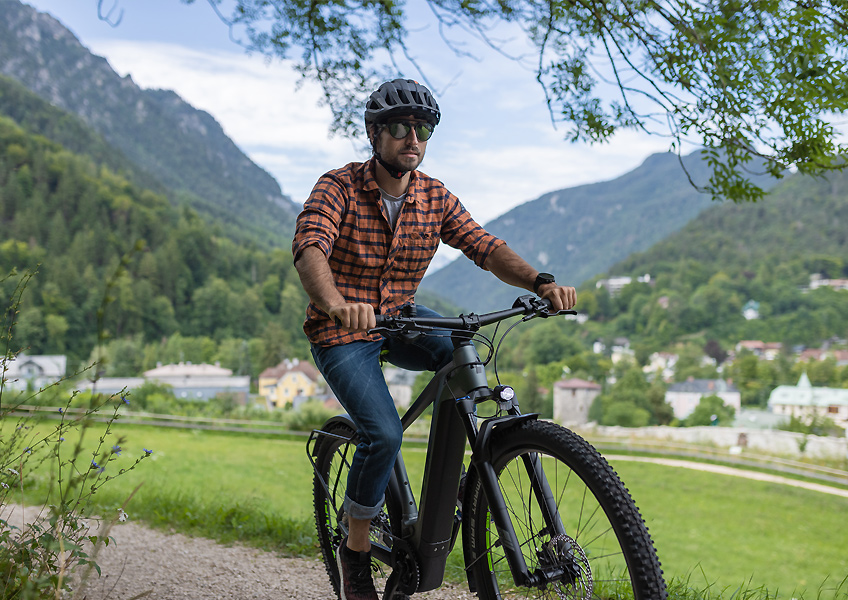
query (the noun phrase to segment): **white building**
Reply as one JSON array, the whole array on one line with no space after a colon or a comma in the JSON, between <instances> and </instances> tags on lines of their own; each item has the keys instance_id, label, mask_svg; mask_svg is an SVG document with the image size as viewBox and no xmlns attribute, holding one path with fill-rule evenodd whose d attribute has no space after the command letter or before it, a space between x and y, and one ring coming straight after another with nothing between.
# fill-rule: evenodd
<instances>
[{"instance_id":1,"label":"white building","mask_svg":"<svg viewBox=\"0 0 848 600\"><path fill-rule=\"evenodd\" d=\"M609 353L611 360L615 364L623 360L631 360L635 358L635 353L630 347L629 339L624 337L620 337L615 339ZM600 340L596 340L593 344L593 352L596 354L607 354L607 346Z\"/></svg>"},{"instance_id":2,"label":"white building","mask_svg":"<svg viewBox=\"0 0 848 600\"><path fill-rule=\"evenodd\" d=\"M391 366L384 369L384 374L388 388L396 406L403 408L408 408L414 399L412 396L414 383L419 373Z\"/></svg>"},{"instance_id":3,"label":"white building","mask_svg":"<svg viewBox=\"0 0 848 600\"><path fill-rule=\"evenodd\" d=\"M798 418L809 422L816 416L829 418L842 427L848 427L848 389L841 389L822 387L813 387L805 372L796 386L781 385L774 389L770 395L768 405L775 414Z\"/></svg>"},{"instance_id":4,"label":"white building","mask_svg":"<svg viewBox=\"0 0 848 600\"><path fill-rule=\"evenodd\" d=\"M557 381L553 388L554 420L560 424L577 425L588 423L589 410L594 400L601 393L601 386L596 383L574 378L570 379Z\"/></svg>"},{"instance_id":5,"label":"white building","mask_svg":"<svg viewBox=\"0 0 848 600\"><path fill-rule=\"evenodd\" d=\"M848 290L848 279L829 279L821 274L811 274L810 279L809 290L813 290L822 287L829 287L837 291L844 290Z\"/></svg>"},{"instance_id":6,"label":"white building","mask_svg":"<svg viewBox=\"0 0 848 600\"><path fill-rule=\"evenodd\" d=\"M647 374L659 374L664 381L670 381L673 379L676 365L679 359L679 355L667 352L656 352L650 355L648 364L643 367L643 372Z\"/></svg>"},{"instance_id":7,"label":"white building","mask_svg":"<svg viewBox=\"0 0 848 600\"><path fill-rule=\"evenodd\" d=\"M66 375L67 363L67 357L63 355L41 355L31 356L21 353L5 363L5 388L12 390L24 391L28 389L37 390L42 389L59 381Z\"/></svg>"},{"instance_id":8,"label":"white building","mask_svg":"<svg viewBox=\"0 0 848 600\"><path fill-rule=\"evenodd\" d=\"M614 296L620 292L623 288L633 282L633 278L628 276L619 276L599 280L596 284L596 288L604 287L609 291L610 296ZM651 283L651 278L650 274L646 274L637 278L636 281L642 283Z\"/></svg>"},{"instance_id":9,"label":"white building","mask_svg":"<svg viewBox=\"0 0 848 600\"><path fill-rule=\"evenodd\" d=\"M782 343L778 342L763 342L759 340L744 340L737 343L735 350L737 355L744 350L748 350L758 357L769 361L773 361L779 356L782 351L783 347Z\"/></svg>"},{"instance_id":10,"label":"white building","mask_svg":"<svg viewBox=\"0 0 848 600\"><path fill-rule=\"evenodd\" d=\"M741 393L733 384L721 379L692 379L688 381L670 385L666 393L665 400L672 407L675 418L684 419L694 412L702 398L714 395L719 397L725 405L733 408L738 412L741 408Z\"/></svg>"},{"instance_id":11,"label":"white building","mask_svg":"<svg viewBox=\"0 0 848 600\"><path fill-rule=\"evenodd\" d=\"M743 306L742 311L743 317L747 320L754 320L759 319L760 313L759 315L760 303L754 300L750 300Z\"/></svg>"},{"instance_id":12,"label":"white building","mask_svg":"<svg viewBox=\"0 0 848 600\"><path fill-rule=\"evenodd\" d=\"M161 365L144 373L142 378L119 378L103 377L94 382L88 381L78 384L80 391L93 389L103 394L114 394L126 389L134 389L150 381L170 386L178 399L204 401L223 394L233 394L240 402L245 403L250 391L250 376L233 376L230 369L222 368L218 365L182 363Z\"/></svg>"}]
</instances>

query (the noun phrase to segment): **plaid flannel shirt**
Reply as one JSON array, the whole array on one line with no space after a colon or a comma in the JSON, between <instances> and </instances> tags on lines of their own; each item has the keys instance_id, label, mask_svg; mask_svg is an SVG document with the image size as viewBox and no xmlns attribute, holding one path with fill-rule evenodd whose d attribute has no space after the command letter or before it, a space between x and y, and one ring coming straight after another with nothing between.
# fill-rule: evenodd
<instances>
[{"instance_id":1,"label":"plaid flannel shirt","mask_svg":"<svg viewBox=\"0 0 848 600\"><path fill-rule=\"evenodd\" d=\"M381 314L388 314L411 301L441 240L458 249L482 268L489 254L504 242L486 231L476 223L457 198L447 190L441 182L417 171L412 172L407 194L394 232L386 218L380 193L374 174L375 163L374 159L365 163L352 163L326 174L319 179L297 220L292 252L295 263L306 246L314 245L326 255L339 292L350 302L369 303ZM309 303L303 330L312 343L325 346L380 338L341 329L315 303Z\"/></svg>"}]
</instances>

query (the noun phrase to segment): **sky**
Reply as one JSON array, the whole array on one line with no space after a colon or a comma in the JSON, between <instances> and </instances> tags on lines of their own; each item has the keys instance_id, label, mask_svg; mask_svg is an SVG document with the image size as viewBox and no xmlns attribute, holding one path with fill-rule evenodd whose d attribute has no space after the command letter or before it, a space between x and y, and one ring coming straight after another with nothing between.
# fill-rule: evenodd
<instances>
[{"instance_id":1,"label":"sky","mask_svg":"<svg viewBox=\"0 0 848 600\"><path fill-rule=\"evenodd\" d=\"M349 162L367 159L360 143L329 136L330 110L319 105L319 87L309 82L298 86L300 78L287 62L248 54L230 39L228 30L205 0L186 5L176 0L103 0L103 12L120 21L116 27L98 18L97 0L23 0L40 11L50 13L74 33L84 46L106 59L121 76L129 74L139 87L172 89L190 104L211 114L236 144L255 162L269 172L295 202L303 203L320 174ZM413 0L407 4L417 25L411 40L413 52L431 84L443 117L428 145L421 171L442 180L482 224L546 192L615 178L637 167L651 154L669 150L669 139L630 131L618 134L609 142L599 146L564 141L565 129L553 127L542 91L530 70L480 44L467 46L476 59L456 57L439 39L435 24L428 21L421 0ZM512 49L522 52L520 38L511 38ZM411 66L404 76L421 79Z\"/></svg>"}]
</instances>

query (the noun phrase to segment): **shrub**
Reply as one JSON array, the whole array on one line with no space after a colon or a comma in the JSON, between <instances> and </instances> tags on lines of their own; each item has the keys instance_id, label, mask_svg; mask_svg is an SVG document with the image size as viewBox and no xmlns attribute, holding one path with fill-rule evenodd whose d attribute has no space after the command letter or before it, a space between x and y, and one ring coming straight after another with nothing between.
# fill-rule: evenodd
<instances>
[{"instance_id":1,"label":"shrub","mask_svg":"<svg viewBox=\"0 0 848 600\"><path fill-rule=\"evenodd\" d=\"M5 380L9 362L19 353L12 350L15 320L26 286L34 274L27 273L18 279L4 314L0 338L0 439L0 506L10 507L13 501L22 504L37 504L36 518L20 526L9 522L7 515L0 519L0 579L5 583L0 590L0 600L12 599L19 600L58 598L70 590L74 574L84 580L93 569L97 570L96 551L107 543L110 524L126 518L126 502L105 519L106 525L95 530L90 524L98 520L91 515L92 499L107 482L134 468L151 453L147 449L128 467L117 470L113 462L121 453L122 438L111 439L113 424L121 407L130 402L126 395L103 396L66 393L56 412L48 416L41 412L33 412L28 416L17 409L23 404L37 405L42 395L54 404L63 393L62 383L37 391L15 395L10 403L6 399ZM84 398L88 401L84 410L70 410ZM47 490L39 500L33 497L33 489ZM15 272L0 281L14 284ZM92 444L86 441L99 428L98 437Z\"/></svg>"}]
</instances>

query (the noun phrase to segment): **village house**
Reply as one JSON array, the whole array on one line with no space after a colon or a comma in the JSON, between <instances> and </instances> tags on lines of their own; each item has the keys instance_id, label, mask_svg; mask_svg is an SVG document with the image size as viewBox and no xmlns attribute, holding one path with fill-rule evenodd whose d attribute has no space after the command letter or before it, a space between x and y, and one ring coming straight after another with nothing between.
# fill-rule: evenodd
<instances>
[{"instance_id":1,"label":"village house","mask_svg":"<svg viewBox=\"0 0 848 600\"><path fill-rule=\"evenodd\" d=\"M204 401L225 394L231 394L242 404L246 403L250 392L250 376L232 376L232 370L220 367L220 365L198 364L180 362L179 364L160 365L143 373L143 377L103 377L94 382L85 381L78 384L79 391L92 390L105 394L115 394L140 387L147 382L154 382L171 387L176 398L185 400Z\"/></svg>"},{"instance_id":2,"label":"village house","mask_svg":"<svg viewBox=\"0 0 848 600\"><path fill-rule=\"evenodd\" d=\"M668 382L672 380L674 376L674 370L679 358L677 354L666 352L655 352L649 356L648 364L643 367L643 372L650 375L660 374L662 380Z\"/></svg>"},{"instance_id":3,"label":"village house","mask_svg":"<svg viewBox=\"0 0 848 600\"><path fill-rule=\"evenodd\" d=\"M741 408L741 393L731 382L720 379L689 379L689 381L671 384L666 392L665 401L672 407L674 416L678 419L684 419L694 412L702 398L714 395L719 397L726 406L734 408L738 412Z\"/></svg>"},{"instance_id":4,"label":"village house","mask_svg":"<svg viewBox=\"0 0 848 600\"><path fill-rule=\"evenodd\" d=\"M799 354L798 359L801 362L816 361L822 361L828 358L833 358L837 367L841 367L848 366L848 350L840 350L807 348Z\"/></svg>"},{"instance_id":5,"label":"village house","mask_svg":"<svg viewBox=\"0 0 848 600\"><path fill-rule=\"evenodd\" d=\"M609 353L611 360L615 364L623 360L633 360L635 356L635 352L630 347L630 342L628 338L624 337L620 337L615 339ZM606 355L607 351L607 347L602 340L596 340L593 344L593 352L596 354L602 354Z\"/></svg>"},{"instance_id":6,"label":"village house","mask_svg":"<svg viewBox=\"0 0 848 600\"><path fill-rule=\"evenodd\" d=\"M747 320L754 320L759 319L760 313L759 315L760 303L754 300L750 300L743 306L742 311L743 317Z\"/></svg>"},{"instance_id":7,"label":"village house","mask_svg":"<svg viewBox=\"0 0 848 600\"><path fill-rule=\"evenodd\" d=\"M6 362L4 378L6 379L5 385L7 389L19 391L42 389L59 381L66 375L67 363L67 357L63 355L35 355L31 356L21 353Z\"/></svg>"},{"instance_id":8,"label":"village house","mask_svg":"<svg viewBox=\"0 0 848 600\"><path fill-rule=\"evenodd\" d=\"M206 401L219 395L226 394L234 394L241 403L246 403L250 390L250 376L232 376L232 370L220 367L218 363L214 365L185 363L181 362L177 364L159 365L155 368L144 372L144 378L149 381L155 381L162 384L171 386L176 397L183 399L201 400Z\"/></svg>"},{"instance_id":9,"label":"village house","mask_svg":"<svg viewBox=\"0 0 848 600\"><path fill-rule=\"evenodd\" d=\"M285 359L277 365L264 370L259 376L258 387L259 394L264 397L269 407L283 408L290 405L294 406L304 399L316 396L322 391L320 374L315 366L308 362L295 358L291 359Z\"/></svg>"},{"instance_id":10,"label":"village house","mask_svg":"<svg viewBox=\"0 0 848 600\"><path fill-rule=\"evenodd\" d=\"M578 425L587 423L590 408L594 400L601 393L601 386L596 383L575 378L557 381L553 387L553 415L556 422L568 425Z\"/></svg>"},{"instance_id":11,"label":"village house","mask_svg":"<svg viewBox=\"0 0 848 600\"><path fill-rule=\"evenodd\" d=\"M807 422L817 417L825 417L834 421L837 425L848 428L848 389L843 389L812 386L808 377L805 372L800 378L796 386L782 385L775 388L769 396L768 405L774 414L797 418Z\"/></svg>"},{"instance_id":12,"label":"village house","mask_svg":"<svg viewBox=\"0 0 848 600\"><path fill-rule=\"evenodd\" d=\"M776 342L764 342L757 340L746 340L738 342L734 350L738 353L744 350L748 350L758 357L770 361L775 360L779 355L783 347L782 343Z\"/></svg>"},{"instance_id":13,"label":"village house","mask_svg":"<svg viewBox=\"0 0 848 600\"><path fill-rule=\"evenodd\" d=\"M385 367L384 374L388 388L396 406L402 408L408 408L413 400L413 385L418 374L419 373L395 367Z\"/></svg>"},{"instance_id":14,"label":"village house","mask_svg":"<svg viewBox=\"0 0 848 600\"><path fill-rule=\"evenodd\" d=\"M822 275L822 274L811 274L808 290L814 290L823 287L829 287L837 291L848 290L848 279L829 279Z\"/></svg>"},{"instance_id":15,"label":"village house","mask_svg":"<svg viewBox=\"0 0 848 600\"><path fill-rule=\"evenodd\" d=\"M633 278L628 276L619 276L606 279L601 279L596 282L596 289L603 287L609 292L610 296L615 296L626 286L633 282ZM637 278L636 281L642 283L651 283L651 278L650 274L646 274Z\"/></svg>"}]
</instances>

